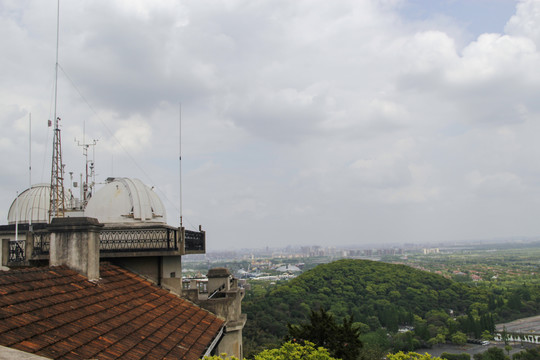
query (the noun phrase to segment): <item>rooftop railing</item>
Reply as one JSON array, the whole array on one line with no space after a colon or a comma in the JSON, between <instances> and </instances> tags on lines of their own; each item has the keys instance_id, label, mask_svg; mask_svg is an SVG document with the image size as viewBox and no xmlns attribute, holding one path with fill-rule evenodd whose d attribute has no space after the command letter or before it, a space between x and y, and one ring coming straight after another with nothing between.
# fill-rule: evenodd
<instances>
[{"instance_id":1,"label":"rooftop railing","mask_svg":"<svg viewBox=\"0 0 540 360\"><path fill-rule=\"evenodd\" d=\"M167 228L127 228L125 229L103 229L100 233L100 250L102 253L115 252L150 251L176 251L179 249L178 238L178 230Z\"/></svg>"},{"instance_id":2,"label":"rooftop railing","mask_svg":"<svg viewBox=\"0 0 540 360\"><path fill-rule=\"evenodd\" d=\"M153 225L146 227L106 227L101 229L100 234L100 251L101 257L107 257L114 256L115 252L121 256L130 256L126 253L153 252L178 252L181 254L201 254L205 253L205 232L201 230L197 231L188 230L166 226ZM50 247L50 232L46 229L41 229L32 233L32 259L26 259L26 240L9 241L9 262L13 264L22 263L27 260L38 259L42 260L48 258Z\"/></svg>"}]
</instances>

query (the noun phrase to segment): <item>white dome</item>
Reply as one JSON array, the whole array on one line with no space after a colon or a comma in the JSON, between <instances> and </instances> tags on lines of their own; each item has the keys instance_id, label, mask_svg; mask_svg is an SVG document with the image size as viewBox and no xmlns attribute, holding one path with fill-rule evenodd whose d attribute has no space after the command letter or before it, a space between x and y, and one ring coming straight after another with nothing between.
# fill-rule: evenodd
<instances>
[{"instance_id":1,"label":"white dome","mask_svg":"<svg viewBox=\"0 0 540 360\"><path fill-rule=\"evenodd\" d=\"M85 210L85 216L96 218L102 223L130 223L145 222L166 223L166 217L165 209L162 202L156 193L138 179L120 178L109 178L106 185L96 192L89 200Z\"/></svg>"},{"instance_id":2,"label":"white dome","mask_svg":"<svg viewBox=\"0 0 540 360\"><path fill-rule=\"evenodd\" d=\"M50 204L50 184L38 184L30 186L32 187L24 191L14 200L10 207L8 214L8 224L14 224L18 221L20 223L29 223L29 219L33 223L47 223L49 214Z\"/></svg>"}]
</instances>

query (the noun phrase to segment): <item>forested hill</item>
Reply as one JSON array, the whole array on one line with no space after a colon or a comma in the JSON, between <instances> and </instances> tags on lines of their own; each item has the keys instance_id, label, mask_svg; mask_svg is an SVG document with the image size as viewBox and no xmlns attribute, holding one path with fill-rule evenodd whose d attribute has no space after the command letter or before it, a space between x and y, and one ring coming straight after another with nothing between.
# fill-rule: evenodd
<instances>
[{"instance_id":1,"label":"forested hill","mask_svg":"<svg viewBox=\"0 0 540 360\"><path fill-rule=\"evenodd\" d=\"M306 321L311 310L322 308L331 312L338 320L346 316L352 315L355 321L367 325L373 330L383 326L392 331L396 331L399 325L413 323L414 315L425 318L426 313L432 310L441 310L448 314L451 309L455 315L466 314L473 303L488 304L488 294L437 275L406 266L365 260L341 260L332 263L321 265L286 283L278 285L263 296L257 298L249 297L245 299L243 308L248 315L248 322L245 333L246 340L259 344L282 339L287 333L286 324Z\"/></svg>"}]
</instances>

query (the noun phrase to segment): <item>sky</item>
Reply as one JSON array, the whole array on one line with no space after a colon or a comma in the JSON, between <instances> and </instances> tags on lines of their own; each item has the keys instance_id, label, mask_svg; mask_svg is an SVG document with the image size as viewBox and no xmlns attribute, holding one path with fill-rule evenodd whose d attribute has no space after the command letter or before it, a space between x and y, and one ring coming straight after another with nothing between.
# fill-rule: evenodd
<instances>
[{"instance_id":1,"label":"sky","mask_svg":"<svg viewBox=\"0 0 540 360\"><path fill-rule=\"evenodd\" d=\"M181 208L186 228L207 230L207 250L314 245L322 246L419 243L437 244L480 239L540 236L540 49L540 0L258 0L160 0L84 0L60 2L60 17L57 115L60 120L67 188L71 171L76 182L86 166L79 143L97 141L94 148L97 183L111 176L134 177L155 188L167 208L168 223L177 227ZM57 2L53 0L0 0L0 127L0 223L7 224L7 212L17 193L36 183L50 183L52 132L46 121L54 118L54 94ZM180 147L182 158L180 182Z\"/></svg>"}]
</instances>

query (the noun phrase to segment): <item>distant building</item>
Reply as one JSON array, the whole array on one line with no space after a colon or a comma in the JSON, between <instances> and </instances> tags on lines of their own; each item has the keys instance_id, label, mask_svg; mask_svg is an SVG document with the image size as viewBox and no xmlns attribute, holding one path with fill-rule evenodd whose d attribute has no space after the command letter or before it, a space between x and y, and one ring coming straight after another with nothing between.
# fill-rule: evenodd
<instances>
[{"instance_id":1,"label":"distant building","mask_svg":"<svg viewBox=\"0 0 540 360\"><path fill-rule=\"evenodd\" d=\"M276 271L283 272L300 272L301 270L300 268L294 265L286 264L287 265L283 265L277 268Z\"/></svg>"}]
</instances>

